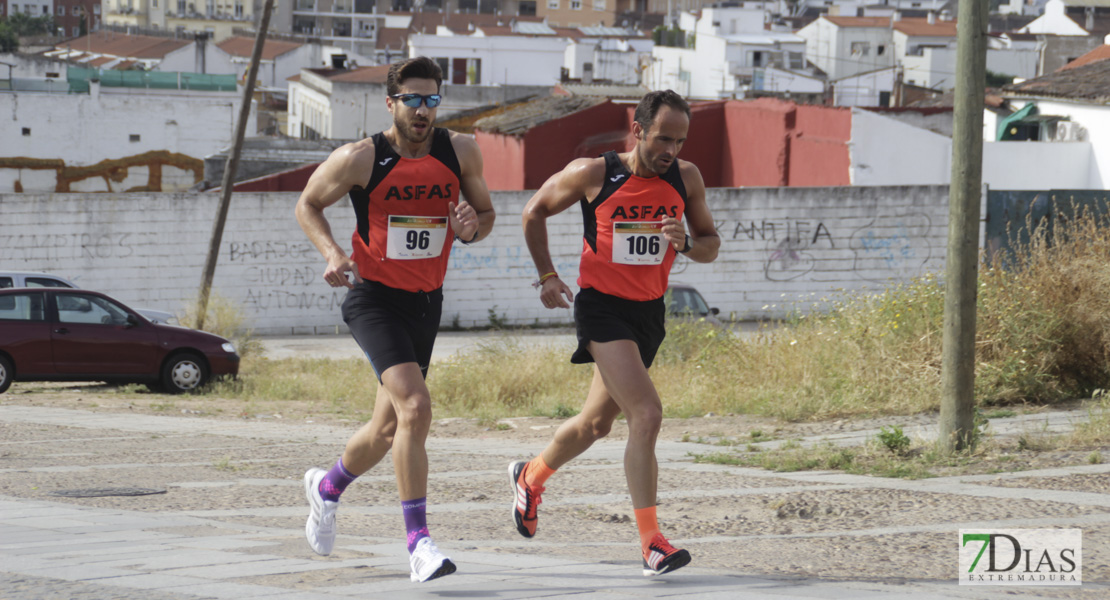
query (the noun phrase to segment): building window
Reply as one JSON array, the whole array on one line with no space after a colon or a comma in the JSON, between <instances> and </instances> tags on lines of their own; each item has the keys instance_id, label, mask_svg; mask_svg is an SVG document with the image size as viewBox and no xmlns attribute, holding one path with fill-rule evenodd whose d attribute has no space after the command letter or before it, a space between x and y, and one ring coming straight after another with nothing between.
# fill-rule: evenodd
<instances>
[{"instance_id":1,"label":"building window","mask_svg":"<svg viewBox=\"0 0 1110 600\"><path fill-rule=\"evenodd\" d=\"M854 57L863 57L868 56L869 52L869 42L851 42L851 55Z\"/></svg>"},{"instance_id":2,"label":"building window","mask_svg":"<svg viewBox=\"0 0 1110 600\"><path fill-rule=\"evenodd\" d=\"M573 10L581 10L581 0L570 0L570 8Z\"/></svg>"},{"instance_id":3,"label":"building window","mask_svg":"<svg viewBox=\"0 0 1110 600\"><path fill-rule=\"evenodd\" d=\"M154 8L158 8L158 0L152 0L152 7Z\"/></svg>"},{"instance_id":4,"label":"building window","mask_svg":"<svg viewBox=\"0 0 1110 600\"><path fill-rule=\"evenodd\" d=\"M72 28L72 35L75 37L80 36L80 26L76 26Z\"/></svg>"},{"instance_id":5,"label":"building window","mask_svg":"<svg viewBox=\"0 0 1110 600\"><path fill-rule=\"evenodd\" d=\"M549 9L554 10L558 10L560 7L560 0L548 0L548 1L547 5Z\"/></svg>"},{"instance_id":6,"label":"building window","mask_svg":"<svg viewBox=\"0 0 1110 600\"><path fill-rule=\"evenodd\" d=\"M25 136L30 136L31 134L31 128L26 127L22 127L22 135Z\"/></svg>"},{"instance_id":7,"label":"building window","mask_svg":"<svg viewBox=\"0 0 1110 600\"><path fill-rule=\"evenodd\" d=\"M596 11L606 11L606 0L593 0L593 9Z\"/></svg>"},{"instance_id":8,"label":"building window","mask_svg":"<svg viewBox=\"0 0 1110 600\"><path fill-rule=\"evenodd\" d=\"M101 11L101 5L99 4L94 4L93 7L93 12L95 15L99 15Z\"/></svg>"},{"instance_id":9,"label":"building window","mask_svg":"<svg viewBox=\"0 0 1110 600\"><path fill-rule=\"evenodd\" d=\"M140 142L141 138L140 134L130 134L129 139L130 142Z\"/></svg>"},{"instance_id":10,"label":"building window","mask_svg":"<svg viewBox=\"0 0 1110 600\"><path fill-rule=\"evenodd\" d=\"M876 56L880 56L884 55L885 51L885 45L878 45L876 51Z\"/></svg>"},{"instance_id":11,"label":"building window","mask_svg":"<svg viewBox=\"0 0 1110 600\"><path fill-rule=\"evenodd\" d=\"M57 8L57 12L58 16L65 16L65 6L58 6Z\"/></svg>"},{"instance_id":12,"label":"building window","mask_svg":"<svg viewBox=\"0 0 1110 600\"><path fill-rule=\"evenodd\" d=\"M449 78L451 74L450 67L450 62L449 58L443 57L438 57L434 59L440 68L442 73L445 78Z\"/></svg>"},{"instance_id":13,"label":"building window","mask_svg":"<svg viewBox=\"0 0 1110 600\"><path fill-rule=\"evenodd\" d=\"M236 3L234 7L235 14L236 18L243 18L244 14L244 8L242 3Z\"/></svg>"}]
</instances>

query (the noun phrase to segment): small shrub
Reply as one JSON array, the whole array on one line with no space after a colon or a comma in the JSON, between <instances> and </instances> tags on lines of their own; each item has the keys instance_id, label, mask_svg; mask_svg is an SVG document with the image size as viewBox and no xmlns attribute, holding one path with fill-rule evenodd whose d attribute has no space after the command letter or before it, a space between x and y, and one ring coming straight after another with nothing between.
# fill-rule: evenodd
<instances>
[{"instance_id":1,"label":"small shrub","mask_svg":"<svg viewBox=\"0 0 1110 600\"><path fill-rule=\"evenodd\" d=\"M881 445L894 454L903 454L909 449L911 442L910 438L906 436L900 426L892 426L888 429L885 425L876 436Z\"/></svg>"}]
</instances>

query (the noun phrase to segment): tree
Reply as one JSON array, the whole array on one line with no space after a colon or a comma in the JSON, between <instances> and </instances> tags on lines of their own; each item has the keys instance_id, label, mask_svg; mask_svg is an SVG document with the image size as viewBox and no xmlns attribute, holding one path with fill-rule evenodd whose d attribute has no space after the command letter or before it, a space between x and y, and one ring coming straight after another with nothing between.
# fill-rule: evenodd
<instances>
[{"instance_id":1,"label":"tree","mask_svg":"<svg viewBox=\"0 0 1110 600\"><path fill-rule=\"evenodd\" d=\"M19 40L18 36L10 25L6 20L0 20L0 52L14 52L18 51L19 45Z\"/></svg>"}]
</instances>

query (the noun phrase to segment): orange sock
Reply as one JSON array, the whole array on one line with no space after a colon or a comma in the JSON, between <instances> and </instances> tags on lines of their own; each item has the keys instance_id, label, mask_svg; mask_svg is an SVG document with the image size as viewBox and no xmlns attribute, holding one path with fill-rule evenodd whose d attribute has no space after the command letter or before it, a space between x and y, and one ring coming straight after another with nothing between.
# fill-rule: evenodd
<instances>
[{"instance_id":1,"label":"orange sock","mask_svg":"<svg viewBox=\"0 0 1110 600\"><path fill-rule=\"evenodd\" d=\"M653 537L660 532L657 520L656 506L652 506L647 508L635 509L634 513L641 541L642 547L646 548L650 543Z\"/></svg>"},{"instance_id":2,"label":"orange sock","mask_svg":"<svg viewBox=\"0 0 1110 600\"><path fill-rule=\"evenodd\" d=\"M524 473L525 483L530 487L541 487L544 483L555 471L548 466L542 458L542 455L538 455L527 464Z\"/></svg>"}]
</instances>

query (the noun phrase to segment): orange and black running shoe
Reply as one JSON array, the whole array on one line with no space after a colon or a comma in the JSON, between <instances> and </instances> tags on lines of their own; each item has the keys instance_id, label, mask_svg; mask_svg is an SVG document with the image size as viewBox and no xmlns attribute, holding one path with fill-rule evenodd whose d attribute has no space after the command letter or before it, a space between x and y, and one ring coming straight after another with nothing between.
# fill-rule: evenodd
<instances>
[{"instance_id":1,"label":"orange and black running shoe","mask_svg":"<svg viewBox=\"0 0 1110 600\"><path fill-rule=\"evenodd\" d=\"M676 570L688 564L692 560L688 550L674 548L661 533L656 533L649 545L643 548L643 576L656 576Z\"/></svg>"},{"instance_id":2,"label":"orange and black running shoe","mask_svg":"<svg viewBox=\"0 0 1110 600\"><path fill-rule=\"evenodd\" d=\"M515 525L519 533L526 538L534 537L537 527L538 521L537 509L541 501L541 494L545 491L544 487L530 487L525 481L524 474L528 461L517 461L509 464L508 471L514 495L512 513Z\"/></svg>"}]
</instances>

